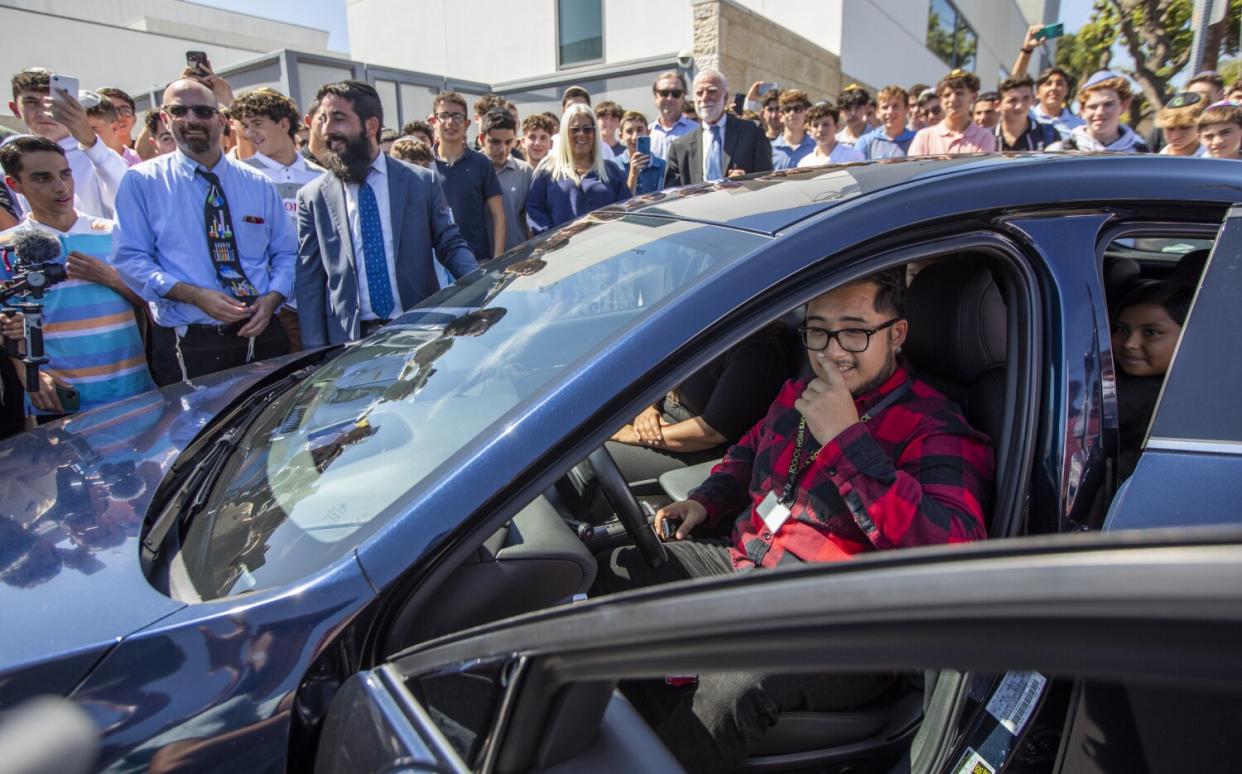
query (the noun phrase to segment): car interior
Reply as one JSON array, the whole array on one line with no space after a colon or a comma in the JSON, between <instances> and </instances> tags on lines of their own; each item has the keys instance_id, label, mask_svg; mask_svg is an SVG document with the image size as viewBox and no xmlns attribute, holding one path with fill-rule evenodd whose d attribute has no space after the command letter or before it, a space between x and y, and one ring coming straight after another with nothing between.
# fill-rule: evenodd
<instances>
[{"instance_id":1,"label":"car interior","mask_svg":"<svg viewBox=\"0 0 1242 774\"><path fill-rule=\"evenodd\" d=\"M1038 306L1025 262L1015 250L996 238L946 240L884 255L873 268L906 264L909 280L905 311L911 327L903 350L919 376L958 404L972 425L993 439L998 466L992 511L1016 513L1028 481L1033 428ZM594 580L598 553L632 542L653 562L663 550L649 522L657 507L683 498L709 474L714 461L666 473L658 481L626 482L602 446L524 507L479 546L439 584L435 594L418 596L393 616L383 648L388 654L446 633L585 597ZM868 705L835 712L794 711L783 713L743 771L785 770L791 767L841 771L888 758L908 747L923 718L926 696L924 675L910 675ZM800 300L776 320L755 320L754 327L777 321L793 356L790 378L806 368L805 352L794 328L802 322L805 302L832 285L803 288ZM1020 527L1017 519L990 519L989 534L994 537L1013 535Z\"/></svg>"}]
</instances>

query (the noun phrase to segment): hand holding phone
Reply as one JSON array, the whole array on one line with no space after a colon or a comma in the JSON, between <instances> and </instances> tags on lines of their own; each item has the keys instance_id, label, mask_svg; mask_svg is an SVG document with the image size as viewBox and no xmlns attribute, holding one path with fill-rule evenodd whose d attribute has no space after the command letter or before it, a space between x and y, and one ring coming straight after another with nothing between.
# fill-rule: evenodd
<instances>
[{"instance_id":1,"label":"hand holding phone","mask_svg":"<svg viewBox=\"0 0 1242 774\"><path fill-rule=\"evenodd\" d=\"M201 75L207 75L210 71L209 61L206 52L190 50L185 53L187 67L195 71Z\"/></svg>"},{"instance_id":2,"label":"hand holding phone","mask_svg":"<svg viewBox=\"0 0 1242 774\"><path fill-rule=\"evenodd\" d=\"M646 155L651 155L651 139L649 135L636 137L636 152Z\"/></svg>"},{"instance_id":3,"label":"hand holding phone","mask_svg":"<svg viewBox=\"0 0 1242 774\"><path fill-rule=\"evenodd\" d=\"M63 90L76 100L79 96L80 86L78 78L64 75L52 74L50 81L50 96L53 101L63 103L64 99L60 92Z\"/></svg>"},{"instance_id":4,"label":"hand holding phone","mask_svg":"<svg viewBox=\"0 0 1242 774\"><path fill-rule=\"evenodd\" d=\"M80 407L80 397L76 388L69 386L63 386L56 384L56 391L60 405L64 413L69 413L78 411Z\"/></svg>"},{"instance_id":5,"label":"hand holding phone","mask_svg":"<svg viewBox=\"0 0 1242 774\"><path fill-rule=\"evenodd\" d=\"M1046 26L1037 31L1034 36L1035 40L1041 42L1045 40L1057 38L1064 35L1064 23L1054 23Z\"/></svg>"}]
</instances>

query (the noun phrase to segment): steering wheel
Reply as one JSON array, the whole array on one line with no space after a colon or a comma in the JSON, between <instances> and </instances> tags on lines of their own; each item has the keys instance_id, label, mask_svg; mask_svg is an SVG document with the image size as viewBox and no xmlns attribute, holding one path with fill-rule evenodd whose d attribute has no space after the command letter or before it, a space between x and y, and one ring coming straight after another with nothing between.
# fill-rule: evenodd
<instances>
[{"instance_id":1,"label":"steering wheel","mask_svg":"<svg viewBox=\"0 0 1242 774\"><path fill-rule=\"evenodd\" d=\"M650 567L657 568L665 564L667 560L666 548L657 536L652 525L648 524L645 514L606 447L602 444L587 457L588 461L594 471L605 498L614 510L643 557Z\"/></svg>"}]
</instances>

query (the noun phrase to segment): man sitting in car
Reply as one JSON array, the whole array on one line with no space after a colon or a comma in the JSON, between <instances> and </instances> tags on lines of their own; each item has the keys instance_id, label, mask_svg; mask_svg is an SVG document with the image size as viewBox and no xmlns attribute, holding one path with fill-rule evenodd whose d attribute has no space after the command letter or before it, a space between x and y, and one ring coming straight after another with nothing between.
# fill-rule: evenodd
<instances>
[{"instance_id":1,"label":"man sitting in car","mask_svg":"<svg viewBox=\"0 0 1242 774\"><path fill-rule=\"evenodd\" d=\"M916 377L899 352L909 327L903 317L905 271L892 268L828 292L810 301L802 334L814 376L787 381L765 417L737 443L686 501L674 503L656 513L656 532L662 534L666 521L677 525L665 565L652 569L635 547L623 547L601 556L595 592L607 593L676 580L808 562L845 560L859 553L902 547L973 541L987 536L984 515L995 469L990 439L971 428L957 406ZM696 691L659 722L658 733L687 769L729 771L742 761L782 709L842 709L863 704L881 695L893 678L874 675L791 676L722 674L701 676ZM739 514L730 541L692 540L696 526L714 524Z\"/></svg>"}]
</instances>

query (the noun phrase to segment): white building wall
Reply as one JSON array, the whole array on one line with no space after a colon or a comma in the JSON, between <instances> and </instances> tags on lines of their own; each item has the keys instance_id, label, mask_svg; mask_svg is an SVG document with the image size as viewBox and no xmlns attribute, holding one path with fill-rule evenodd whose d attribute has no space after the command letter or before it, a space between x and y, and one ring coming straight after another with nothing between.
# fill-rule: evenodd
<instances>
[{"instance_id":1,"label":"white building wall","mask_svg":"<svg viewBox=\"0 0 1242 774\"><path fill-rule=\"evenodd\" d=\"M693 13L689 0L604 0L604 58L607 63L627 62L665 54L675 54L692 46L693 30Z\"/></svg>"},{"instance_id":2,"label":"white building wall","mask_svg":"<svg viewBox=\"0 0 1242 774\"><path fill-rule=\"evenodd\" d=\"M843 26L842 21L844 8L868 0L770 0L732 0L737 4L747 8L790 30L825 49L839 54L842 46Z\"/></svg>"},{"instance_id":3,"label":"white building wall","mask_svg":"<svg viewBox=\"0 0 1242 774\"><path fill-rule=\"evenodd\" d=\"M416 18L408 12L409 0L348 0L351 53L359 61L492 83L508 82L557 74L556 0L526 0L519 4L480 0L421 0ZM934 83L947 72L947 66L926 48L930 0L726 0L754 11L826 49L841 55L843 74L875 88L890 84ZM675 53L691 46L693 22L692 0L604 0L604 63L613 64ZM977 72L985 88L995 87L1001 67L1008 69L1023 38L1028 13L1040 14L1051 0L956 0L955 4L979 36ZM572 75L572 68L558 72Z\"/></svg>"},{"instance_id":4,"label":"white building wall","mask_svg":"<svg viewBox=\"0 0 1242 774\"><path fill-rule=\"evenodd\" d=\"M327 51L328 33L323 30L210 7L180 0L0 0L0 7L9 7L67 19L169 34L224 46L263 52L284 48L293 48L311 51Z\"/></svg>"},{"instance_id":5,"label":"white building wall","mask_svg":"<svg viewBox=\"0 0 1242 774\"><path fill-rule=\"evenodd\" d=\"M0 6L0 29L14 32L5 35L5 44L0 47L0 71L5 77L31 66L42 66L62 74L78 77L83 88L117 87L131 93L139 93L162 86L179 75L185 65L185 50L205 50L215 67L222 67L255 58L256 51L204 43L200 40L177 38Z\"/></svg>"},{"instance_id":6,"label":"white building wall","mask_svg":"<svg viewBox=\"0 0 1242 774\"><path fill-rule=\"evenodd\" d=\"M410 14L411 0L348 0L347 9L351 56L358 61L423 72L447 73L452 77L487 82L507 82L557 73L556 0L525 0L520 4L498 3L493 0L423 0L417 4L417 15ZM611 64L681 51L692 43L692 13L689 0L603 0L604 61Z\"/></svg>"},{"instance_id":7,"label":"white building wall","mask_svg":"<svg viewBox=\"0 0 1242 774\"><path fill-rule=\"evenodd\" d=\"M875 89L894 83L908 87L917 82L935 84L950 68L926 47L930 0L849 0L844 7L844 36L841 52L843 71L850 77L862 80ZM978 35L978 51L975 69L984 90L996 88L1001 68L1009 70L1028 26L1024 8L1013 0L955 0L955 5Z\"/></svg>"},{"instance_id":8,"label":"white building wall","mask_svg":"<svg viewBox=\"0 0 1242 774\"><path fill-rule=\"evenodd\" d=\"M455 78L488 82L519 79L556 72L555 0L525 0L520 3L498 3L493 0L387 0L348 0L347 10L351 56L356 60L384 66L429 73L445 73Z\"/></svg>"}]
</instances>

